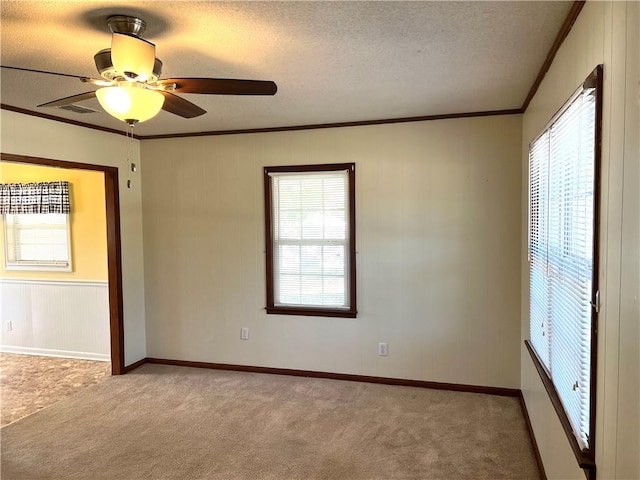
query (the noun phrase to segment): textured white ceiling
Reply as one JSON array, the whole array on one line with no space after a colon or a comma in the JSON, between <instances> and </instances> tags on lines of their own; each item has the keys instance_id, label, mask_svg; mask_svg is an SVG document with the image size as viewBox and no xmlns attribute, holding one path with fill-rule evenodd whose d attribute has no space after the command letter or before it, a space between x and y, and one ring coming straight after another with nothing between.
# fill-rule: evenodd
<instances>
[{"instance_id":1,"label":"textured white ceiling","mask_svg":"<svg viewBox=\"0 0 640 480\"><path fill-rule=\"evenodd\" d=\"M4 65L98 77L93 61L94 53L110 46L110 32L105 22L108 15L137 14L149 24L144 37L157 44L157 56L164 62L163 77L211 77L274 80L279 87L275 97L216 96L189 94L183 96L209 112L195 119L184 119L163 111L152 120L136 126L136 134L147 135L331 123L520 108L573 2L482 2L319 2L63 1L54 2L2 0L1 5L1 61ZM95 99L78 103L101 113L79 114L51 108L35 109L38 104L93 89L75 79L35 73L18 72L2 68L1 73L1 100L4 104L124 131L124 124L103 113Z\"/></svg>"}]
</instances>

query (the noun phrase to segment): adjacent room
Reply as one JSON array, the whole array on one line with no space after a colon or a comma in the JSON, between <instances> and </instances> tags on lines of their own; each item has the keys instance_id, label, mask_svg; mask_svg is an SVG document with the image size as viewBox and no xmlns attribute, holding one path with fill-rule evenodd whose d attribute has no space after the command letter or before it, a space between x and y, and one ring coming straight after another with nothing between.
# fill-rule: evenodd
<instances>
[{"instance_id":1,"label":"adjacent room","mask_svg":"<svg viewBox=\"0 0 640 480\"><path fill-rule=\"evenodd\" d=\"M62 396L10 420L0 429L2 477L8 479L542 479L640 479L640 2L468 2L134 2L2 2L0 206L3 220L1 355L43 354L56 362L48 370L60 374L71 357L103 366ZM28 392L33 370L14 373L11 359L2 356L3 420L10 392ZM35 237L67 239L68 246L32 246ZM41 225L51 208L58 221L45 236ZM90 290L91 302L69 296ZM13 233L30 224L31 234Z\"/></svg>"},{"instance_id":2,"label":"adjacent room","mask_svg":"<svg viewBox=\"0 0 640 480\"><path fill-rule=\"evenodd\" d=\"M72 394L84 386L93 384L110 375L110 348L104 179L102 173L84 170L71 170L27 164L0 162L3 186L2 198L10 197L3 211L3 221L0 230L2 273L1 289L3 329L0 359L2 363L2 426L15 421ZM8 192L4 185L13 185L13 192Z\"/></svg>"}]
</instances>

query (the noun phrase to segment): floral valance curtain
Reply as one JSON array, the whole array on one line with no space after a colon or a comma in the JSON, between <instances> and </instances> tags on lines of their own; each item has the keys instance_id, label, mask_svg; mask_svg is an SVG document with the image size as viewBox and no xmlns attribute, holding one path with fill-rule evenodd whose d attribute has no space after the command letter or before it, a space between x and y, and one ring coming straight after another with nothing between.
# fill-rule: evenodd
<instances>
[{"instance_id":1,"label":"floral valance curtain","mask_svg":"<svg viewBox=\"0 0 640 480\"><path fill-rule=\"evenodd\" d=\"M34 213L38 214L57 213L67 214L70 213L70 206L69 181L56 181L54 182L47 182L20 184L16 183L8 184L0 184L0 214L17 214Z\"/></svg>"}]
</instances>

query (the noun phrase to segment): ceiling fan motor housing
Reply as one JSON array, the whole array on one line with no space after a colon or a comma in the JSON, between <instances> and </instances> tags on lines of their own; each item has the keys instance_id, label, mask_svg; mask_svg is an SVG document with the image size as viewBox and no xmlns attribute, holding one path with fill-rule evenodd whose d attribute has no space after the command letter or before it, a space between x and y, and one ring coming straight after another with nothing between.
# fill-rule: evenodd
<instances>
[{"instance_id":1,"label":"ceiling fan motor housing","mask_svg":"<svg viewBox=\"0 0 640 480\"><path fill-rule=\"evenodd\" d=\"M94 61L98 71L103 78L109 81L117 81L126 79L125 76L125 72L119 72L113 67L113 63L111 57L111 49L103 49L94 56ZM152 76L147 81L147 83L152 83L158 80L162 72L162 60L155 58L154 66Z\"/></svg>"}]
</instances>

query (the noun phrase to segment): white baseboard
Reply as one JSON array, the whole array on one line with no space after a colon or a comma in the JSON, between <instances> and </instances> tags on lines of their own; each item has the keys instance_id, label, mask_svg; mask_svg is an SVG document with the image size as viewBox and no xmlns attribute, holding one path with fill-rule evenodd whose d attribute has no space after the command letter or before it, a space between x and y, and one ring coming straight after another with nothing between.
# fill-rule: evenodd
<instances>
[{"instance_id":1,"label":"white baseboard","mask_svg":"<svg viewBox=\"0 0 640 480\"><path fill-rule=\"evenodd\" d=\"M8 346L2 345L0 348L0 352L7 353L44 356L80 359L100 361L110 362L111 360L109 354L104 354L58 350L24 347Z\"/></svg>"}]
</instances>

